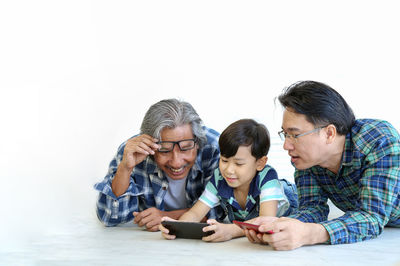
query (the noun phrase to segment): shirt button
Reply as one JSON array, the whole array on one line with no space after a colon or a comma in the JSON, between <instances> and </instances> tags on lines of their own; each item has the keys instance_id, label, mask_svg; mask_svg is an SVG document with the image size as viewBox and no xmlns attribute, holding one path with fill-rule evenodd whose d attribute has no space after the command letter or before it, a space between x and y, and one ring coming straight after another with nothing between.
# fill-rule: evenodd
<instances>
[{"instance_id":1,"label":"shirt button","mask_svg":"<svg viewBox=\"0 0 400 266\"><path fill-rule=\"evenodd\" d=\"M167 187L162 187L162 190L167 190Z\"/></svg>"}]
</instances>

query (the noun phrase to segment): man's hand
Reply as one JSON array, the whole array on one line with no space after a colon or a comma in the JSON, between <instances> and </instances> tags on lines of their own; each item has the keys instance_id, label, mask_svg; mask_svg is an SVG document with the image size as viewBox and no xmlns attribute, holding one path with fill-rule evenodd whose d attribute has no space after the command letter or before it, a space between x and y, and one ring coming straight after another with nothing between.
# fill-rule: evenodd
<instances>
[{"instance_id":1,"label":"man's hand","mask_svg":"<svg viewBox=\"0 0 400 266\"><path fill-rule=\"evenodd\" d=\"M159 141L158 140L148 135L145 134L132 138L127 141L125 146L122 160L118 167L117 171L111 185L113 193L118 197L126 192L129 186L130 180L130 176L133 169L136 165L140 163L149 155L154 155L159 146L156 142Z\"/></svg>"},{"instance_id":2,"label":"man's hand","mask_svg":"<svg viewBox=\"0 0 400 266\"><path fill-rule=\"evenodd\" d=\"M290 250L298 248L304 245L309 245L326 242L330 238L326 230L322 225L313 223L304 223L296 219L284 217L279 218L275 217L259 217L253 220L253 224L259 224L260 226L259 230L263 234L257 234L251 230L245 230L245 233L250 242L264 244L268 244L276 250ZM275 233L272 234L267 234L266 232L271 230Z\"/></svg>"},{"instance_id":3,"label":"man's hand","mask_svg":"<svg viewBox=\"0 0 400 266\"><path fill-rule=\"evenodd\" d=\"M265 244L269 244L263 240L263 234L257 234L254 230L250 230L246 229L244 231L246 236L251 243ZM263 216L255 218L247 221L246 222L257 225L273 223L273 222L279 218L276 217Z\"/></svg>"},{"instance_id":4,"label":"man's hand","mask_svg":"<svg viewBox=\"0 0 400 266\"><path fill-rule=\"evenodd\" d=\"M165 213L156 208L152 207L140 212L133 212L134 217L135 216L134 220L133 220L135 224L138 224L138 226L145 226L148 231L150 231L154 232L159 230L159 226L161 222L161 218L166 215L165 214Z\"/></svg>"},{"instance_id":5,"label":"man's hand","mask_svg":"<svg viewBox=\"0 0 400 266\"><path fill-rule=\"evenodd\" d=\"M140 163L149 155L154 155L159 146L156 142L159 141L158 140L146 134L145 134L129 139L126 143L124 150L123 158L121 164L121 165L125 167L131 171L136 165Z\"/></svg>"}]
</instances>

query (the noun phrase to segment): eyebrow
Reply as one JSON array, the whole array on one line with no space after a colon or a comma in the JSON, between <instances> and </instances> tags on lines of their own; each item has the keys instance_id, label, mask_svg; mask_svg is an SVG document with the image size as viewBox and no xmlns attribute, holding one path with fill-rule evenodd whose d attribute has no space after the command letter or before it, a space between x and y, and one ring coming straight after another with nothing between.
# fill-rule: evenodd
<instances>
[{"instance_id":1,"label":"eyebrow","mask_svg":"<svg viewBox=\"0 0 400 266\"><path fill-rule=\"evenodd\" d=\"M300 131L300 129L295 127L290 127L285 130L282 126L282 130L286 131L287 132L291 132L296 131L294 132L299 131Z\"/></svg>"}]
</instances>

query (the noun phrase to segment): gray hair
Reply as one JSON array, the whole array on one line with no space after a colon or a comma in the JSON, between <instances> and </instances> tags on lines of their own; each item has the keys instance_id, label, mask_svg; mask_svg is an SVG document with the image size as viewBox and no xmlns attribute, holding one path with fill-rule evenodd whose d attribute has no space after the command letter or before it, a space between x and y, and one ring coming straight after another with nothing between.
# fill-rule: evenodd
<instances>
[{"instance_id":1,"label":"gray hair","mask_svg":"<svg viewBox=\"0 0 400 266\"><path fill-rule=\"evenodd\" d=\"M188 124L190 124L192 128L192 132L195 138L197 143L200 148L207 142L207 140L203 126L203 122L191 104L175 99L165 99L153 104L146 113L142 122L141 129L141 134L147 134L156 138L160 139L161 131L165 128L171 128L171 129Z\"/></svg>"}]
</instances>

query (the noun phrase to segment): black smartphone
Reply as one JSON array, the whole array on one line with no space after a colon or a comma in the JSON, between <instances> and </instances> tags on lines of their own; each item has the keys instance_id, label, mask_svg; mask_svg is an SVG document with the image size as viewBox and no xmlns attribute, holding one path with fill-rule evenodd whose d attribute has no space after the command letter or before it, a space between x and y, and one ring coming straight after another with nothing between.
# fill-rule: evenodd
<instances>
[{"instance_id":1,"label":"black smartphone","mask_svg":"<svg viewBox=\"0 0 400 266\"><path fill-rule=\"evenodd\" d=\"M202 230L204 227L210 225L206 223L188 222L178 221L162 221L161 223L164 227L168 229L170 235L174 235L178 238L197 239L201 239L202 237L211 235L215 232L214 231L204 232Z\"/></svg>"}]
</instances>

